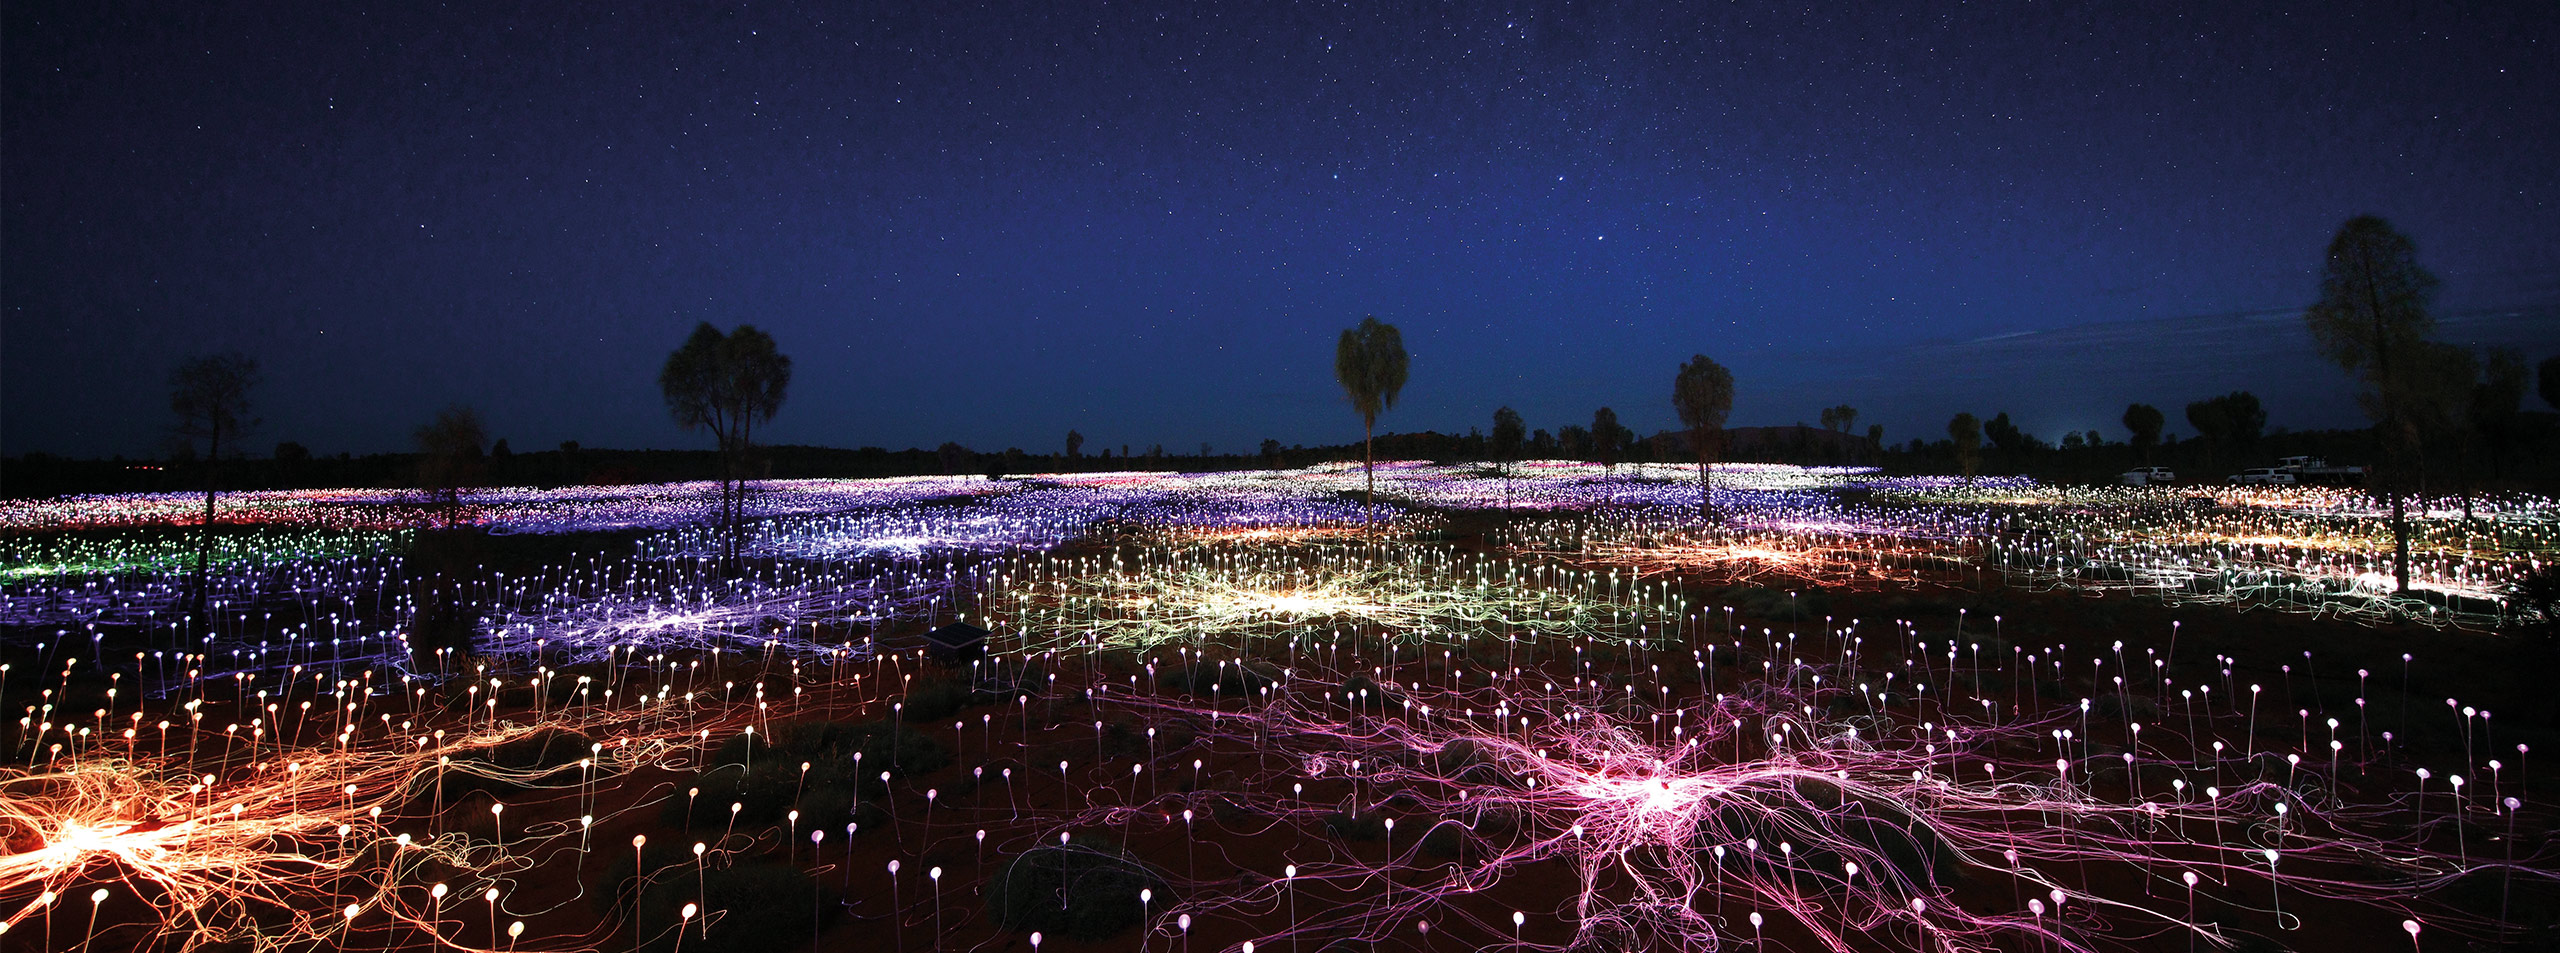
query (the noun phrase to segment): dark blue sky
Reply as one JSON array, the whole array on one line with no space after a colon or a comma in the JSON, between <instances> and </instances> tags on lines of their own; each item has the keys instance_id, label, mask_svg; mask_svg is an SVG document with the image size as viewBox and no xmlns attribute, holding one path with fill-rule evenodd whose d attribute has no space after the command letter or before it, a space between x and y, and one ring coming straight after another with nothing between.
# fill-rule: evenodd
<instances>
[{"instance_id":1,"label":"dark blue sky","mask_svg":"<svg viewBox=\"0 0 2560 953\"><path fill-rule=\"evenodd\" d=\"M1073 426L1099 446L1341 442L1358 430L1330 375L1333 336L1370 312L1403 327L1412 380L1382 428L1465 430L1506 402L1550 430L1610 403L1639 432L1671 426L1670 377L1689 353L1716 355L1736 372L1736 424L1793 423L1846 400L1898 439L1937 431L1955 410L2009 410L2034 432L2102 426L2130 399L2164 405L2259 385L2279 426L2353 425L2343 377L2254 382L2252 362L2148 359L2158 373L2092 385L2081 371L2150 349L2213 348L2196 316L2255 314L2259 346L2307 354L2293 311L2312 299L2320 249L2345 217L2378 212L2412 234L2475 338L2549 347L2560 297L2560 7L2550 4L2097 4L1708 6L1637 14L1611 5L1237 4L753 5L102 4L10 2L0 40L0 448L146 454L164 440L167 368L191 352L234 347L264 362L257 447L294 439L320 452L396 449L440 405L470 402L516 447L705 445L670 424L653 387L657 366L697 320L765 327L797 365L772 442L1049 449ZM2023 332L2058 349L1964 343ZM2121 323L2096 346L2059 328Z\"/></svg>"}]
</instances>

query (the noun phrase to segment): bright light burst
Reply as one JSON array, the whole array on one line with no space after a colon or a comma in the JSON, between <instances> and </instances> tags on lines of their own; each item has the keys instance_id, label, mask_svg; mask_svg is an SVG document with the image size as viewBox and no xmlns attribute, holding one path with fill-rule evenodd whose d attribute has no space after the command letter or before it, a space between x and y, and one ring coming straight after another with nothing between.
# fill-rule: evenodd
<instances>
[{"instance_id":1,"label":"bright light burst","mask_svg":"<svg viewBox=\"0 0 2560 953\"><path fill-rule=\"evenodd\" d=\"M393 732L328 746L279 746L216 776L166 757L133 762L104 752L32 768L0 768L0 832L31 847L0 855L0 896L33 900L0 916L0 929L26 937L29 921L56 914L45 898L66 896L76 885L105 879L120 883L122 897L144 903L156 917L155 938L180 951L245 944L258 950L301 946L348 947L356 935L395 923L439 936L439 945L459 950L481 948L429 917L427 875L445 870L473 877L505 877L524 865L503 847L456 830L412 834L426 794L449 775L468 774L541 787L591 781L670 757L681 734L651 734L634 718L590 712L572 721L587 729L625 731L564 781L556 771L515 770L471 755L559 728L570 720L409 737ZM349 725L350 739L365 726Z\"/></svg>"},{"instance_id":2,"label":"bright light burst","mask_svg":"<svg viewBox=\"0 0 2560 953\"><path fill-rule=\"evenodd\" d=\"M1454 557L1444 550L1382 543L1382 547L1270 548L1239 552L1191 549L1141 552L1134 563L1090 566L1076 561L1018 581L993 601L998 620L1036 649L1078 644L1131 647L1255 636L1286 638L1349 629L1419 641L1449 641L1473 638L1627 638L1660 619L1628 601L1626 580L1605 574Z\"/></svg>"}]
</instances>

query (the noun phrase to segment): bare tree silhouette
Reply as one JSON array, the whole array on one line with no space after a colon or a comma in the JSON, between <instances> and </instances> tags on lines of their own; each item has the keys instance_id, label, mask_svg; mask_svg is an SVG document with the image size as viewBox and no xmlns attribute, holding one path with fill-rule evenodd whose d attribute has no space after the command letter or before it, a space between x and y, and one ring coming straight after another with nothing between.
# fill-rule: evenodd
<instances>
[{"instance_id":1,"label":"bare tree silhouette","mask_svg":"<svg viewBox=\"0 0 2560 953\"><path fill-rule=\"evenodd\" d=\"M235 351L191 358L177 366L170 375L171 409L178 419L174 433L191 448L197 438L206 442L203 470L205 496L193 585L194 619L204 620L208 573L218 490L217 473L224 440L236 438L257 422L249 418L250 394L262 378L256 361Z\"/></svg>"},{"instance_id":2,"label":"bare tree silhouette","mask_svg":"<svg viewBox=\"0 0 2560 953\"><path fill-rule=\"evenodd\" d=\"M709 429L718 448L721 467L719 521L723 537L721 562L724 571L736 571L744 496L737 477L738 460L752 445L753 427L774 417L787 392L792 367L790 359L780 353L771 337L750 325L741 325L726 335L704 322L665 363L658 382L675 421L685 429Z\"/></svg>"}]
</instances>

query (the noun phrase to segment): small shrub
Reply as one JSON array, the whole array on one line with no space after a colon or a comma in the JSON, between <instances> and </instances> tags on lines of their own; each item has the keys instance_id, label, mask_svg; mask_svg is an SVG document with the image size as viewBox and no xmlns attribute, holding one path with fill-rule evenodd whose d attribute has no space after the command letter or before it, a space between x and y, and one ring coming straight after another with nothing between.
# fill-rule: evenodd
<instances>
[{"instance_id":1,"label":"small shrub","mask_svg":"<svg viewBox=\"0 0 2560 953\"><path fill-rule=\"evenodd\" d=\"M439 784L448 803L467 793L478 791L501 792L521 790L558 781L561 772L575 773L578 762L592 754L593 739L573 731L550 729L531 733L508 742L455 757L452 764L441 771Z\"/></svg>"},{"instance_id":2,"label":"small shrub","mask_svg":"<svg viewBox=\"0 0 2560 953\"><path fill-rule=\"evenodd\" d=\"M1161 684L1171 691L1195 698L1253 698L1263 689L1274 683L1266 677L1253 671L1240 661L1233 661L1223 664L1208 659L1197 659L1160 677Z\"/></svg>"},{"instance_id":3,"label":"small shrub","mask_svg":"<svg viewBox=\"0 0 2560 953\"><path fill-rule=\"evenodd\" d=\"M1364 675L1355 674L1340 685L1341 702L1359 711L1374 713L1389 711L1402 704L1402 696L1380 685Z\"/></svg>"},{"instance_id":4,"label":"small shrub","mask_svg":"<svg viewBox=\"0 0 2560 953\"><path fill-rule=\"evenodd\" d=\"M1139 891L1152 889L1158 910L1172 905L1166 884L1144 864L1115 845L1076 841L1065 844L1045 844L1023 852L999 870L987 888L988 913L1002 928L1016 932L1039 931L1080 941L1104 940L1139 924L1144 914Z\"/></svg>"},{"instance_id":5,"label":"small shrub","mask_svg":"<svg viewBox=\"0 0 2560 953\"><path fill-rule=\"evenodd\" d=\"M1433 857L1455 859L1464 855L1467 842L1467 832L1460 824L1445 821L1435 824L1424 835L1420 845L1423 851Z\"/></svg>"},{"instance_id":6,"label":"small shrub","mask_svg":"<svg viewBox=\"0 0 2560 953\"><path fill-rule=\"evenodd\" d=\"M950 764L949 753L938 741L908 725L882 720L867 722L801 722L778 726L768 734L736 734L717 747L710 760L711 766L751 764L760 771L769 762L786 765L796 777L801 763L810 763L810 784L852 784L858 771L866 795L885 793L877 775L884 770L899 776L927 775Z\"/></svg>"},{"instance_id":7,"label":"small shrub","mask_svg":"<svg viewBox=\"0 0 2560 953\"><path fill-rule=\"evenodd\" d=\"M865 812L889 791L878 776L885 770L901 778L935 773L950 763L949 753L938 741L912 728L875 720L871 722L802 722L778 726L768 733L732 735L715 749L692 785L701 793L689 798L681 793L668 801L663 814L668 825L727 825L732 804L740 805L735 821L748 825L779 824L800 801L819 791L839 791L848 805L858 798ZM832 805L799 806L805 819ZM827 810L831 818L841 811Z\"/></svg>"},{"instance_id":8,"label":"small shrub","mask_svg":"<svg viewBox=\"0 0 2560 953\"><path fill-rule=\"evenodd\" d=\"M2560 562L2547 562L2521 576L2511 590L2511 601L2519 610L2527 610L2541 621L2545 638L2560 638Z\"/></svg>"},{"instance_id":9,"label":"small shrub","mask_svg":"<svg viewBox=\"0 0 2560 953\"><path fill-rule=\"evenodd\" d=\"M902 707L900 717L907 723L924 723L946 719L976 703L976 694L970 686L960 681L951 679L932 679L913 686L901 700Z\"/></svg>"},{"instance_id":10,"label":"small shrub","mask_svg":"<svg viewBox=\"0 0 2560 953\"><path fill-rule=\"evenodd\" d=\"M680 949L700 953L754 953L801 948L812 940L821 918L833 904L822 903L809 876L796 867L777 863L759 863L705 870L698 883L686 876L658 876L641 894L636 914L642 943L637 948L650 953ZM690 934L679 940L674 929L687 902L701 904Z\"/></svg>"},{"instance_id":11,"label":"small shrub","mask_svg":"<svg viewBox=\"0 0 2560 953\"><path fill-rule=\"evenodd\" d=\"M590 897L600 915L608 919L626 919L641 888L642 873L652 884L676 876L675 869L681 866L683 875L689 882L692 877L695 860L690 851L690 842L673 837L664 837L648 843L636 859L627 851L618 853L613 863L600 864Z\"/></svg>"},{"instance_id":12,"label":"small shrub","mask_svg":"<svg viewBox=\"0 0 2560 953\"><path fill-rule=\"evenodd\" d=\"M2159 708L2151 698L2118 692L2105 694L2093 700L2091 711L2092 717L2103 722L2120 723L2128 720L2149 723L2156 722L2160 716Z\"/></svg>"},{"instance_id":13,"label":"small shrub","mask_svg":"<svg viewBox=\"0 0 2560 953\"><path fill-rule=\"evenodd\" d=\"M761 825L781 821L803 789L803 782L796 762L786 763L779 758L758 761L752 769L736 764L715 765L696 778L692 787L700 792L692 797L681 792L669 799L663 813L666 823L672 826L720 828L730 822L731 805L738 805L736 822L745 825Z\"/></svg>"},{"instance_id":14,"label":"small shrub","mask_svg":"<svg viewBox=\"0 0 2560 953\"><path fill-rule=\"evenodd\" d=\"M1327 815L1324 820L1327 829L1345 841L1363 842L1381 840L1386 834L1383 819L1374 814L1355 814L1336 812Z\"/></svg>"}]
</instances>

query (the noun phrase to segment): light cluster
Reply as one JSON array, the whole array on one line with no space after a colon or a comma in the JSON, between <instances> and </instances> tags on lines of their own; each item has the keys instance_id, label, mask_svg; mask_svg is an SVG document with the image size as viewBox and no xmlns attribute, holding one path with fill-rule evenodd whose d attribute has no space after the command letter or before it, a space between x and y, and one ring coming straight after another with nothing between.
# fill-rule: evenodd
<instances>
[{"instance_id":1,"label":"light cluster","mask_svg":"<svg viewBox=\"0 0 2560 953\"><path fill-rule=\"evenodd\" d=\"M2523 920L2480 908L2481 883L2544 903L2560 875L2520 743L2491 731L2493 714L2449 699L2419 746L2405 686L2389 723L2370 712L2394 671L2355 671L2351 708L2325 654L2256 667L2188 647L2127 648L2119 631L2003 638L2000 616L1839 617L1813 599L1887 606L2015 588L2487 626L2509 618L2504 589L2554 550L2554 508L2524 497L2420 516L2412 599L2377 589L2386 539L2371 501L2324 489L2191 493L1724 465L1704 509L1691 468L1532 463L1507 469L1389 464L1372 510L1357 469L762 484L740 565L721 566L704 485L480 493L465 512L493 533L636 529L534 567L478 565L396 526L424 511L386 495L282 495L242 508L267 525L220 532L202 585L177 499L60 504L52 530L129 523L117 536L24 533L0 546L0 707L15 720L0 784L0 919L8 945L88 950L226 945L453 950L710 949L786 919L812 936L838 916L937 947L1001 927L942 907L995 889L1010 860L1056 844L1130 894L1099 893L1155 945L1274 950L1434 936L1469 948L2130 949L2164 934L2219 949L2315 916L2389 920L2484 940L2528 937ZM925 631L960 620L993 630L985 646L925 643ZM533 900L564 883L584 901Z\"/></svg>"}]
</instances>

